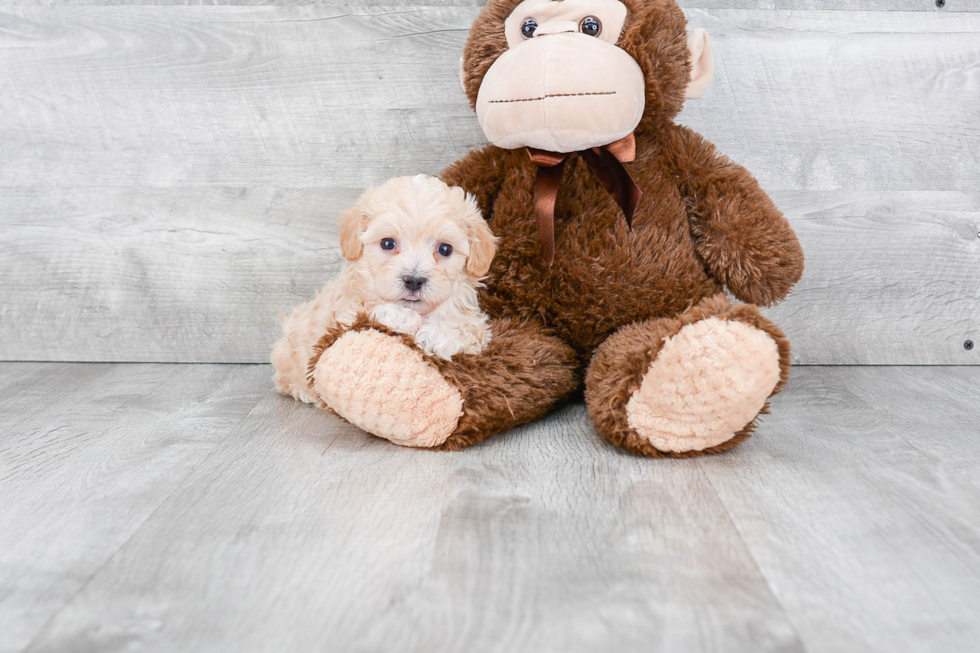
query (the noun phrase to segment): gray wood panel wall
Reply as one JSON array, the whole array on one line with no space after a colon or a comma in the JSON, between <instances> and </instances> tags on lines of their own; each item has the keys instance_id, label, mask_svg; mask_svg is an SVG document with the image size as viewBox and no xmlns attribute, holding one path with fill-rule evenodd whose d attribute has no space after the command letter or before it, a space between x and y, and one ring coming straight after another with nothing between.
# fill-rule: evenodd
<instances>
[{"instance_id":1,"label":"gray wood panel wall","mask_svg":"<svg viewBox=\"0 0 980 653\"><path fill-rule=\"evenodd\" d=\"M335 216L363 187L396 175L435 171L485 141L457 83L457 60L480 3L470 0L303 4L295 2L88 2L0 5L0 360L263 362L277 333L276 314L309 296L338 269ZM838 4L824 0L694 0L685 4L692 27L703 26L712 34L718 70L704 98L690 102L680 118L756 174L791 220L807 251L807 273L789 300L770 312L794 340L794 360L806 364L978 364L980 352L980 1L882 0Z\"/></svg>"}]
</instances>

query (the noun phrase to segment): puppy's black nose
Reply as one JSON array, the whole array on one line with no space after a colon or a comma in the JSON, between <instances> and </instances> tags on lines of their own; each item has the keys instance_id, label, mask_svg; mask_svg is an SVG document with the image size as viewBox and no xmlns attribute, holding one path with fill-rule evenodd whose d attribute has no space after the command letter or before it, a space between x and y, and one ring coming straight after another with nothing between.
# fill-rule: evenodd
<instances>
[{"instance_id":1,"label":"puppy's black nose","mask_svg":"<svg viewBox=\"0 0 980 653\"><path fill-rule=\"evenodd\" d=\"M404 275L402 278L407 289L413 293L418 291L427 282L427 278L419 276L409 275Z\"/></svg>"}]
</instances>

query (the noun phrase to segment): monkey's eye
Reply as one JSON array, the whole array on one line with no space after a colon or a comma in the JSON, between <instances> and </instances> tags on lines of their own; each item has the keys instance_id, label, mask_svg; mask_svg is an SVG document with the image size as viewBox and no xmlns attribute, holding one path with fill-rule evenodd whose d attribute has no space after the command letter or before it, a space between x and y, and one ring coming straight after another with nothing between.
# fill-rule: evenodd
<instances>
[{"instance_id":1,"label":"monkey's eye","mask_svg":"<svg viewBox=\"0 0 980 653\"><path fill-rule=\"evenodd\" d=\"M597 17L589 16L580 21L580 31L586 35L596 37L601 33L601 23Z\"/></svg>"},{"instance_id":2,"label":"monkey's eye","mask_svg":"<svg viewBox=\"0 0 980 653\"><path fill-rule=\"evenodd\" d=\"M389 251L395 249L396 245L396 240L389 238L385 238L380 241L381 249Z\"/></svg>"},{"instance_id":3,"label":"monkey's eye","mask_svg":"<svg viewBox=\"0 0 980 653\"><path fill-rule=\"evenodd\" d=\"M439 254L445 257L449 257L452 253L453 249L452 246L446 243L443 243L438 246L437 250Z\"/></svg>"},{"instance_id":4,"label":"monkey's eye","mask_svg":"<svg viewBox=\"0 0 980 653\"><path fill-rule=\"evenodd\" d=\"M527 18L523 23L521 27L521 32L523 37L527 39L531 38L538 27L538 23L532 18Z\"/></svg>"}]
</instances>

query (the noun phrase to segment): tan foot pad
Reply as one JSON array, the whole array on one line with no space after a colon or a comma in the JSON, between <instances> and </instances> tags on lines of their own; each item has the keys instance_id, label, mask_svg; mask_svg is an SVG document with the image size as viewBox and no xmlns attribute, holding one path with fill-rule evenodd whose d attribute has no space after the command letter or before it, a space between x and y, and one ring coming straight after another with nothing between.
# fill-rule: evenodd
<instances>
[{"instance_id":1,"label":"tan foot pad","mask_svg":"<svg viewBox=\"0 0 980 653\"><path fill-rule=\"evenodd\" d=\"M458 390L449 384L435 368L425 362L420 352L405 345L397 338L370 329L365 331L347 332L323 352L314 372L314 388L329 407L350 422L370 433L402 446L433 447L442 444L455 429L462 411L463 400Z\"/></svg>"},{"instance_id":2,"label":"tan foot pad","mask_svg":"<svg viewBox=\"0 0 980 653\"><path fill-rule=\"evenodd\" d=\"M740 322L709 318L686 326L667 340L627 404L628 425L660 451L675 452L700 451L724 443L745 427L758 415L780 378L779 357L776 343L765 332Z\"/></svg>"}]
</instances>

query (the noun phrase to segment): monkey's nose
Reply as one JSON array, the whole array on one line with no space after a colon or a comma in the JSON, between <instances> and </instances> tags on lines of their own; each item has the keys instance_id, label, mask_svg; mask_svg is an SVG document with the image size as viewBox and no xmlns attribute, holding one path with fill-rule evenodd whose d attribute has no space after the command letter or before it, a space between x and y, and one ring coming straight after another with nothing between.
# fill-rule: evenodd
<instances>
[{"instance_id":1,"label":"monkey's nose","mask_svg":"<svg viewBox=\"0 0 980 653\"><path fill-rule=\"evenodd\" d=\"M533 37L537 37L565 33L578 33L578 25L575 21L561 20L550 20L540 25L534 30Z\"/></svg>"},{"instance_id":2,"label":"monkey's nose","mask_svg":"<svg viewBox=\"0 0 980 653\"><path fill-rule=\"evenodd\" d=\"M418 291L427 281L426 277L411 275L404 275L402 278L406 288L413 293Z\"/></svg>"}]
</instances>

